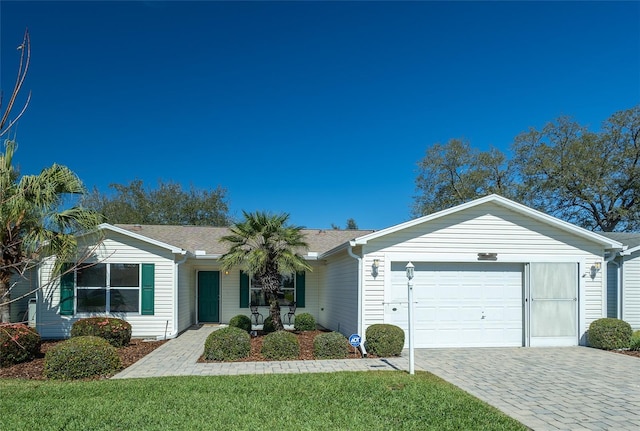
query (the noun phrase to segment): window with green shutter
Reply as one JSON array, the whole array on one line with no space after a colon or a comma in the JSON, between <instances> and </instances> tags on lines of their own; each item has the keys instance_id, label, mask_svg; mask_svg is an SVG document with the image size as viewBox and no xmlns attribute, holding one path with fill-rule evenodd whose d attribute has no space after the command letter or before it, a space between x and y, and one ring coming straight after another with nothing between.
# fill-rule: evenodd
<instances>
[{"instance_id":1,"label":"window with green shutter","mask_svg":"<svg viewBox=\"0 0 640 431\"><path fill-rule=\"evenodd\" d=\"M155 286L155 264L142 264L142 280L141 303L141 314L146 315L154 315L154 306L155 300L154 296Z\"/></svg>"},{"instance_id":2,"label":"window with green shutter","mask_svg":"<svg viewBox=\"0 0 640 431\"><path fill-rule=\"evenodd\" d=\"M305 307L305 272L293 274L281 275L280 284L279 288L276 294L278 302L280 306L290 306L295 302L298 307ZM269 306L269 301L262 288L261 282L256 276L251 279L244 273L244 280L241 272L241 308L247 294L251 305L265 306Z\"/></svg>"},{"instance_id":3,"label":"window with green shutter","mask_svg":"<svg viewBox=\"0 0 640 431\"><path fill-rule=\"evenodd\" d=\"M60 285L60 315L72 315L76 313L139 313L145 315L154 315L155 268L153 264L121 263L101 263L84 264L61 276ZM67 271L71 264L62 270Z\"/></svg>"},{"instance_id":4,"label":"window with green shutter","mask_svg":"<svg viewBox=\"0 0 640 431\"><path fill-rule=\"evenodd\" d=\"M249 308L249 291L250 293L249 284L249 278L248 274L243 271L240 271L240 308Z\"/></svg>"}]
</instances>

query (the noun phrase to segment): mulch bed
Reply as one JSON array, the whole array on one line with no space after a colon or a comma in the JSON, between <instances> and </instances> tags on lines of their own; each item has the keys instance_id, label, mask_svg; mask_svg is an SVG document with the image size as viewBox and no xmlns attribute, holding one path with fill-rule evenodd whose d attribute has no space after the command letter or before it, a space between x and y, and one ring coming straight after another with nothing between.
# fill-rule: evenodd
<instances>
[{"instance_id":1,"label":"mulch bed","mask_svg":"<svg viewBox=\"0 0 640 431\"><path fill-rule=\"evenodd\" d=\"M313 353L313 339L318 335L327 331L314 330L316 331L292 332L297 336L300 347L300 356L293 360L315 360ZM269 361L269 359L264 358L260 352L265 334L258 330L258 335L251 338L251 354L246 358L240 359L234 362L252 362ZM359 350L350 347L350 355L345 359L357 359L361 358L361 354ZM198 362L220 362L218 361L210 361L206 360L201 356Z\"/></svg>"},{"instance_id":2,"label":"mulch bed","mask_svg":"<svg viewBox=\"0 0 640 431\"><path fill-rule=\"evenodd\" d=\"M13 365L9 367L0 367L0 378L15 378L20 379L43 380L47 379L43 376L44 360L44 356L47 350L62 341L43 341L41 347L41 352L36 359L31 361ZM128 367L166 342L167 341L145 341L136 339L132 339L129 345L118 349L123 368Z\"/></svg>"}]
</instances>

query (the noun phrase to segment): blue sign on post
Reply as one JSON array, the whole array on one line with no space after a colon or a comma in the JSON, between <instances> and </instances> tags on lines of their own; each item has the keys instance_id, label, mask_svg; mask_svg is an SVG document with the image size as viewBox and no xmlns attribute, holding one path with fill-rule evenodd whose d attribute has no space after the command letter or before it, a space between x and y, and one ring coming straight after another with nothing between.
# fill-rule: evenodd
<instances>
[{"instance_id":1,"label":"blue sign on post","mask_svg":"<svg viewBox=\"0 0 640 431\"><path fill-rule=\"evenodd\" d=\"M361 338L359 334L351 334L349 338L349 343L354 347L359 347L361 343Z\"/></svg>"}]
</instances>

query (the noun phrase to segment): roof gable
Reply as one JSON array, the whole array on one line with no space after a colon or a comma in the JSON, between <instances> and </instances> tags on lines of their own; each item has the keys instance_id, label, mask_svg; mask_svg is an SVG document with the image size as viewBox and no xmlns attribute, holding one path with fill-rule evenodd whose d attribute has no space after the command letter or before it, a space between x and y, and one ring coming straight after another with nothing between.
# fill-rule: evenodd
<instances>
[{"instance_id":1,"label":"roof gable","mask_svg":"<svg viewBox=\"0 0 640 431\"><path fill-rule=\"evenodd\" d=\"M446 217L452 214L459 212L488 203L492 203L524 215L538 221L549 225L596 243L603 245L606 249L621 250L623 247L621 243L615 240L577 226L508 199L498 195L493 194L460 205L415 219L378 231L362 236L350 242L352 246L367 244L370 241L396 232L441 218Z\"/></svg>"}]
</instances>

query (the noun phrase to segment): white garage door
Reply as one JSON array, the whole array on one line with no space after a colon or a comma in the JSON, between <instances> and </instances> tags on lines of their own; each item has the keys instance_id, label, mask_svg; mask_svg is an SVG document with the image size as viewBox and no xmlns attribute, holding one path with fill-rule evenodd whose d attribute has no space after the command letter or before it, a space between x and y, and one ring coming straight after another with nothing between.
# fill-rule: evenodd
<instances>
[{"instance_id":1,"label":"white garage door","mask_svg":"<svg viewBox=\"0 0 640 431\"><path fill-rule=\"evenodd\" d=\"M415 263L414 290L415 314L415 342L417 348L434 347L480 347L523 346L523 264L487 263L452 264L434 263ZM406 262L392 262L391 287L385 298L385 321L407 329L407 280L405 270Z\"/></svg>"}]
</instances>

